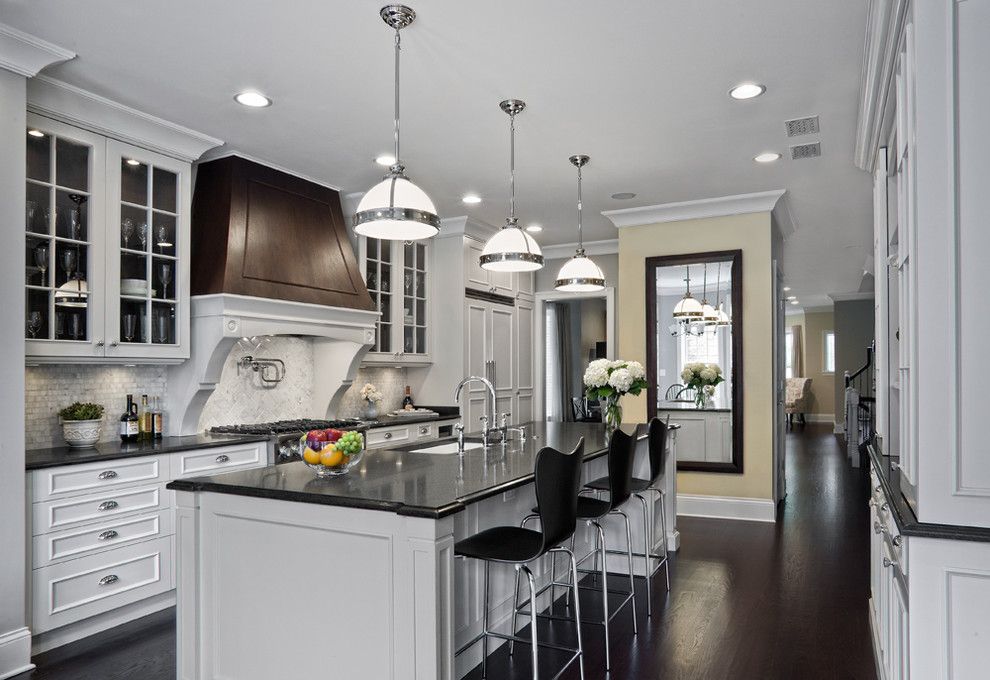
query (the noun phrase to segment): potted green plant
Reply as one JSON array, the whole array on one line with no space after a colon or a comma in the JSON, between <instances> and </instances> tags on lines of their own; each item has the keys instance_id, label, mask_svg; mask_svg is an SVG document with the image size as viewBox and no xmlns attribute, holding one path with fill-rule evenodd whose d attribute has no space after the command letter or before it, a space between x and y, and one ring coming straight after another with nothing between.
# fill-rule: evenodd
<instances>
[{"instance_id":1,"label":"potted green plant","mask_svg":"<svg viewBox=\"0 0 990 680\"><path fill-rule=\"evenodd\" d=\"M102 427L102 419L104 412L104 407L98 404L76 402L58 411L63 428L63 436L68 446L72 448L91 448L100 440Z\"/></svg>"}]
</instances>

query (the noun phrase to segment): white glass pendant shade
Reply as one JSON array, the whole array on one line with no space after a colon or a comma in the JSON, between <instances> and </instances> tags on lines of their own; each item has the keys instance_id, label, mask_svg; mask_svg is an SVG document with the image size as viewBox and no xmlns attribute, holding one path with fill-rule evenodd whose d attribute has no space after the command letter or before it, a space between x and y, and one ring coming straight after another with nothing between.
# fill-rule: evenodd
<instances>
[{"instance_id":1,"label":"white glass pendant shade","mask_svg":"<svg viewBox=\"0 0 990 680\"><path fill-rule=\"evenodd\" d=\"M718 313L716 309L705 300L702 304L702 319L706 325L715 324L718 320Z\"/></svg>"},{"instance_id":2,"label":"white glass pendant shade","mask_svg":"<svg viewBox=\"0 0 990 680\"><path fill-rule=\"evenodd\" d=\"M501 229L486 242L480 258L480 263L483 268L490 271L511 272L523 272L534 271L542 268L544 261L541 249L535 239L520 228L516 224L510 223Z\"/></svg>"},{"instance_id":3,"label":"white glass pendant shade","mask_svg":"<svg viewBox=\"0 0 990 680\"><path fill-rule=\"evenodd\" d=\"M717 312L718 318L716 325L721 326L727 326L731 324L731 319L724 310L722 305L720 304Z\"/></svg>"},{"instance_id":4,"label":"white glass pendant shade","mask_svg":"<svg viewBox=\"0 0 990 680\"><path fill-rule=\"evenodd\" d=\"M434 204L424 191L404 177L391 174L374 186L362 197L355 215L355 232L363 236L387 240L416 240L432 237L439 232L439 221Z\"/></svg>"},{"instance_id":5,"label":"white glass pendant shade","mask_svg":"<svg viewBox=\"0 0 990 680\"><path fill-rule=\"evenodd\" d=\"M673 311L672 316L676 318L701 319L703 315L703 309L701 303L689 293L686 293L684 297L678 302Z\"/></svg>"},{"instance_id":6,"label":"white glass pendant shade","mask_svg":"<svg viewBox=\"0 0 990 680\"><path fill-rule=\"evenodd\" d=\"M590 292L605 289L605 277L600 267L582 253L574 256L565 262L558 273L555 283L555 289L564 292Z\"/></svg>"}]
</instances>

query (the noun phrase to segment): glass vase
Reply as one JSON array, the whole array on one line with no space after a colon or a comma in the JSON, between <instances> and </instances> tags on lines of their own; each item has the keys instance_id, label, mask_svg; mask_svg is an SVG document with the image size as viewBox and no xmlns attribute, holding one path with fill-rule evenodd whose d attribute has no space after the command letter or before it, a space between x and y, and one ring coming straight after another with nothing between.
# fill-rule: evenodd
<instances>
[{"instance_id":1,"label":"glass vase","mask_svg":"<svg viewBox=\"0 0 990 680\"><path fill-rule=\"evenodd\" d=\"M622 408L620 404L620 395L613 395L604 398L602 404L602 421L605 425L607 435L609 435L617 429L621 425L622 419Z\"/></svg>"},{"instance_id":2,"label":"glass vase","mask_svg":"<svg viewBox=\"0 0 990 680\"><path fill-rule=\"evenodd\" d=\"M700 410L705 409L709 407L711 403L711 397L705 393L704 388L701 388L696 391L695 398L695 402L696 408Z\"/></svg>"},{"instance_id":3,"label":"glass vase","mask_svg":"<svg viewBox=\"0 0 990 680\"><path fill-rule=\"evenodd\" d=\"M364 419L369 421L377 419L379 415L378 406L376 402L365 401L363 417Z\"/></svg>"}]
</instances>

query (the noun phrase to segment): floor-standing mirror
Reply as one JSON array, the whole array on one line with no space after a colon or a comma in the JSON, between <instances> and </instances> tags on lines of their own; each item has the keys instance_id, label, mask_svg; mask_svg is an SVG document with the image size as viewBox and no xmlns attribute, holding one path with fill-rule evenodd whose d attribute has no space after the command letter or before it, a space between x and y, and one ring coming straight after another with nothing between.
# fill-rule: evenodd
<instances>
[{"instance_id":1,"label":"floor-standing mirror","mask_svg":"<svg viewBox=\"0 0 990 680\"><path fill-rule=\"evenodd\" d=\"M743 471L742 430L742 250L733 250L646 258L647 369L649 414L680 424L677 447L677 465L679 470L738 473Z\"/></svg>"}]
</instances>

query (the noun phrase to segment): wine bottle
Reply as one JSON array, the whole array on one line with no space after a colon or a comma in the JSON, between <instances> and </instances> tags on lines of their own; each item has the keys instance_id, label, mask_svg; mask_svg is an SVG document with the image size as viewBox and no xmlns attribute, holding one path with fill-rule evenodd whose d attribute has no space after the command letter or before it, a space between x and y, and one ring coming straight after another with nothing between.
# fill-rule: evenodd
<instances>
[{"instance_id":1,"label":"wine bottle","mask_svg":"<svg viewBox=\"0 0 990 680\"><path fill-rule=\"evenodd\" d=\"M120 416L120 437L122 442L129 443L137 441L139 430L138 418L136 412L136 406L133 400L133 394L126 395L127 403L126 411Z\"/></svg>"},{"instance_id":2,"label":"wine bottle","mask_svg":"<svg viewBox=\"0 0 990 680\"><path fill-rule=\"evenodd\" d=\"M148 404L148 395L142 395L141 400L141 405L139 415L139 437L142 441L152 439L152 422L153 416Z\"/></svg>"},{"instance_id":3,"label":"wine bottle","mask_svg":"<svg viewBox=\"0 0 990 680\"><path fill-rule=\"evenodd\" d=\"M412 410L415 408L413 400L411 396L411 389L409 385L405 385L405 395L402 404L402 408L405 410Z\"/></svg>"},{"instance_id":4,"label":"wine bottle","mask_svg":"<svg viewBox=\"0 0 990 680\"><path fill-rule=\"evenodd\" d=\"M154 405L152 415L152 430L154 439L161 439L163 436L163 415L160 397L156 396L154 399Z\"/></svg>"}]
</instances>

